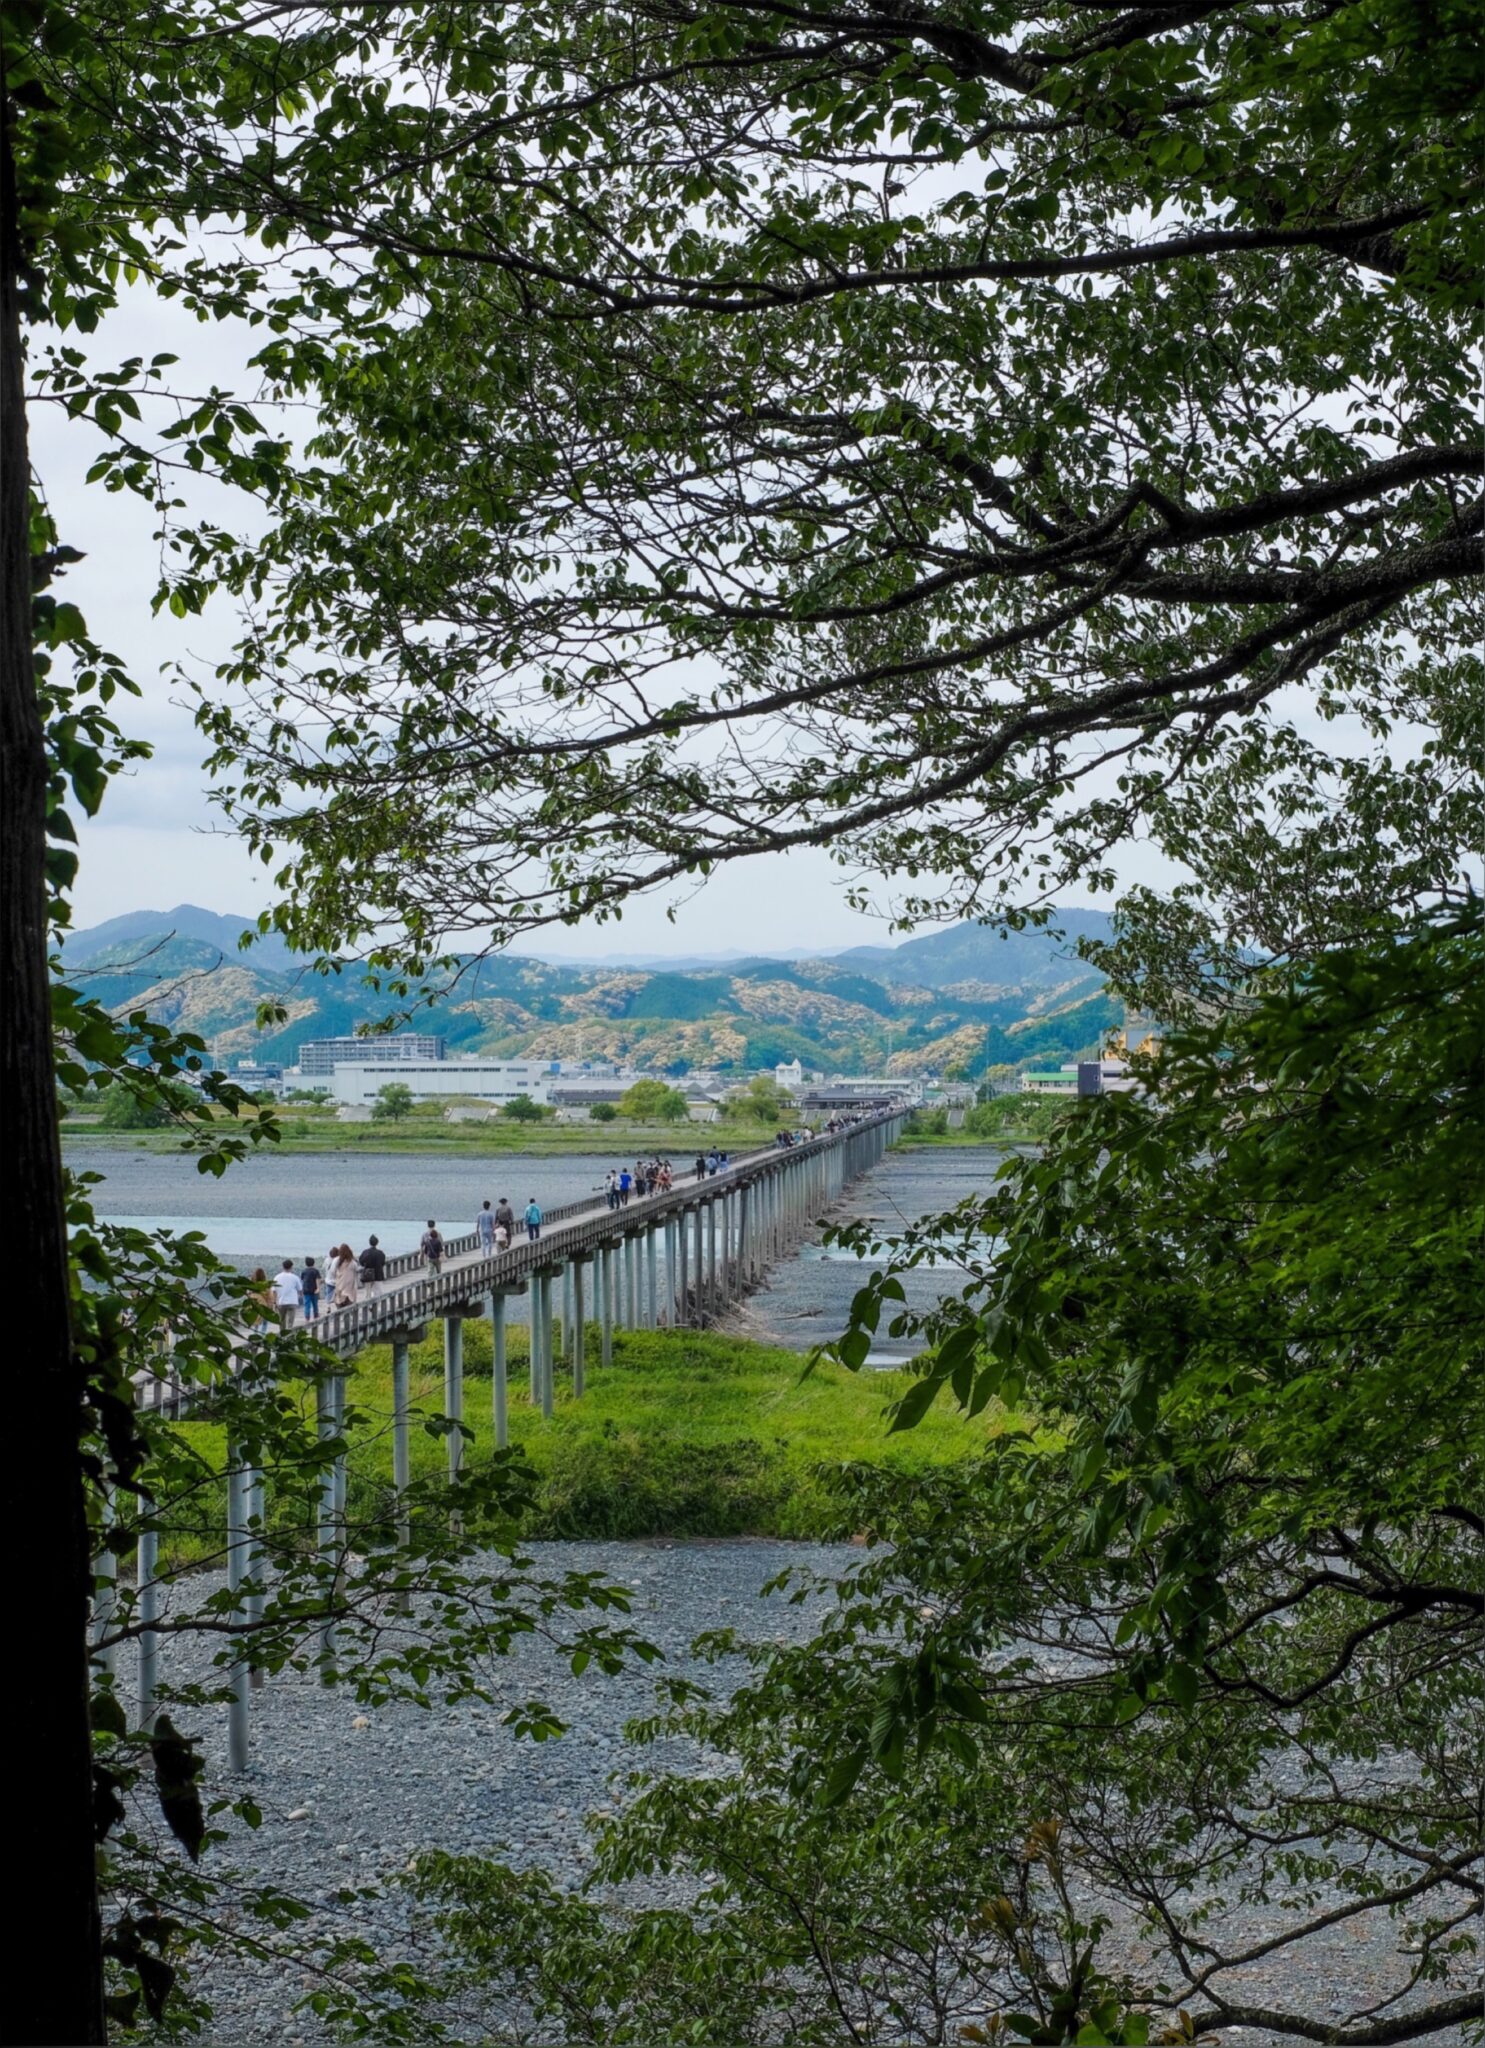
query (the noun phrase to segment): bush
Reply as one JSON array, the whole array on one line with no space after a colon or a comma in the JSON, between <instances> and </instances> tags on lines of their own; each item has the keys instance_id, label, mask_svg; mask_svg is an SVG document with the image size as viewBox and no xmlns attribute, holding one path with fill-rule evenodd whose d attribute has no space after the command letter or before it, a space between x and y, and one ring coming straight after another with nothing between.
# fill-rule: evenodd
<instances>
[{"instance_id":1,"label":"bush","mask_svg":"<svg viewBox=\"0 0 1485 2048\"><path fill-rule=\"evenodd\" d=\"M501 1106L500 1115L504 1119L525 1124L534 1123L556 1113L548 1106L539 1104L527 1095L519 1094Z\"/></svg>"},{"instance_id":2,"label":"bush","mask_svg":"<svg viewBox=\"0 0 1485 2048\"><path fill-rule=\"evenodd\" d=\"M607 1102L601 1102L591 1107L589 1114L591 1121L606 1124L616 1120L618 1112L614 1104Z\"/></svg>"},{"instance_id":3,"label":"bush","mask_svg":"<svg viewBox=\"0 0 1485 2048\"><path fill-rule=\"evenodd\" d=\"M777 1128L793 1124L795 1117L794 1104L781 1091L771 1075L761 1074L752 1077L744 1089L728 1095L721 1106L721 1115L724 1120Z\"/></svg>"},{"instance_id":4,"label":"bush","mask_svg":"<svg viewBox=\"0 0 1485 2048\"><path fill-rule=\"evenodd\" d=\"M687 1121L689 1113L685 1096L678 1090L660 1081L645 1080L634 1083L619 1100L618 1111L627 1118L642 1122L671 1123Z\"/></svg>"},{"instance_id":5,"label":"bush","mask_svg":"<svg viewBox=\"0 0 1485 2048\"><path fill-rule=\"evenodd\" d=\"M1074 1105L1076 1098L1042 1098L1017 1094L1001 1096L975 1106L966 1113L964 1129L972 1135L991 1138L1033 1135L1039 1137L1049 1135L1059 1119Z\"/></svg>"},{"instance_id":6,"label":"bush","mask_svg":"<svg viewBox=\"0 0 1485 2048\"><path fill-rule=\"evenodd\" d=\"M737 1536L770 1526L777 1519L792 1478L784 1461L755 1439L743 1438L707 1444L627 1429L607 1420L599 1434L558 1439L527 1533L533 1537L623 1539L647 1536Z\"/></svg>"},{"instance_id":7,"label":"bush","mask_svg":"<svg viewBox=\"0 0 1485 2048\"><path fill-rule=\"evenodd\" d=\"M908 1115L905 1125L905 1134L913 1136L942 1136L948 1133L948 1111L944 1108L912 1110Z\"/></svg>"},{"instance_id":8,"label":"bush","mask_svg":"<svg viewBox=\"0 0 1485 2048\"><path fill-rule=\"evenodd\" d=\"M374 1121L399 1121L411 1113L414 1106L413 1091L405 1083L393 1082L384 1085L378 1092L372 1107L372 1117Z\"/></svg>"},{"instance_id":9,"label":"bush","mask_svg":"<svg viewBox=\"0 0 1485 2048\"><path fill-rule=\"evenodd\" d=\"M152 1082L149 1096L142 1095L126 1082L116 1082L104 1090L100 1099L100 1123L103 1128L111 1130L140 1130L167 1127L173 1120L173 1112L184 1109L184 1102L170 1099Z\"/></svg>"}]
</instances>

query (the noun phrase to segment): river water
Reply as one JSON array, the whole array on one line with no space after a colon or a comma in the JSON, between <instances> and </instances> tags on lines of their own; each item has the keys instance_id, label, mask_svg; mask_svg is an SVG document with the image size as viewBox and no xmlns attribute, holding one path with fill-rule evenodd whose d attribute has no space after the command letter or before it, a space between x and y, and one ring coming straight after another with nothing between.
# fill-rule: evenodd
<instances>
[{"instance_id":1,"label":"river water","mask_svg":"<svg viewBox=\"0 0 1485 2048\"><path fill-rule=\"evenodd\" d=\"M147 1229L200 1230L219 1257L244 1270L324 1257L330 1246L348 1238L358 1252L373 1231L390 1254L415 1248L430 1217L449 1235L469 1231L482 1201L508 1195L519 1214L532 1196L544 1207L597 1193L616 1158L606 1154L503 1155L487 1167L478 1159L386 1154L325 1155L257 1154L232 1167L220 1180L200 1174L190 1156L81 1144L67 1148L70 1167L103 1176L94 1198L100 1218ZM855 1257L810 1241L771 1271L762 1287L731 1315L726 1328L801 1351L840 1333L864 1268ZM849 1188L835 1215L877 1221L887 1233L989 1189L1003 1155L990 1147L894 1152ZM928 1306L963 1282L957 1271L920 1268L904 1276L910 1306ZM908 1355L909 1346L883 1336L872 1360L885 1366Z\"/></svg>"}]
</instances>

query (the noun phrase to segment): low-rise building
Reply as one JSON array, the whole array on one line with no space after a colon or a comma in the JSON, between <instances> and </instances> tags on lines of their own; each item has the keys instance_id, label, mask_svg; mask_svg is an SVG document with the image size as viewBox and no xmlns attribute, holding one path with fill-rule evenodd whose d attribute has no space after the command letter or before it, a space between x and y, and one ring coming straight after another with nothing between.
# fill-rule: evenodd
<instances>
[{"instance_id":1,"label":"low-rise building","mask_svg":"<svg viewBox=\"0 0 1485 2048\"><path fill-rule=\"evenodd\" d=\"M1079 1093L1078 1068L1075 1064L1052 1070L1024 1070L1020 1078L1020 1090L1023 1094L1042 1096L1075 1096Z\"/></svg>"},{"instance_id":2,"label":"low-rise building","mask_svg":"<svg viewBox=\"0 0 1485 2048\"><path fill-rule=\"evenodd\" d=\"M499 1105L523 1095L538 1103L546 1103L561 1064L555 1061L463 1058L417 1061L399 1058L380 1062L334 1063L330 1084L335 1100L343 1104L373 1104L381 1088L394 1082L405 1086L418 1098L466 1096Z\"/></svg>"},{"instance_id":3,"label":"low-rise building","mask_svg":"<svg viewBox=\"0 0 1485 2048\"><path fill-rule=\"evenodd\" d=\"M1065 1064L1056 1070L1031 1070L1021 1073L1020 1091L1027 1095L1073 1097L1132 1092L1141 1085L1124 1059L1112 1056L1094 1060Z\"/></svg>"}]
</instances>

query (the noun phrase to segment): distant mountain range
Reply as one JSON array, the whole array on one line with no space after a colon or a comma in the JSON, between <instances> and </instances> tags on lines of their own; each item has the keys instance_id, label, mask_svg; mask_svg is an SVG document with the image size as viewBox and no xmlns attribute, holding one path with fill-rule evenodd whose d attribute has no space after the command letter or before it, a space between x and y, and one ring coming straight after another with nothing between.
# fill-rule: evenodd
<instances>
[{"instance_id":1,"label":"distant mountain range","mask_svg":"<svg viewBox=\"0 0 1485 2048\"><path fill-rule=\"evenodd\" d=\"M1108 935L1106 913L1070 908L1058 915L1058 934L959 924L888 947L857 947L833 954L664 962L653 960L562 963L509 954L466 963L434 1004L409 1021L418 1029L444 1033L451 1052L622 1060L661 1070L712 1067L746 1070L796 1058L823 1070L978 1071L991 1062L1063 1059L1094 1046L1123 1013L1073 947L1079 938ZM388 999L363 986L355 970L321 976L274 936L240 952L237 941L248 921L181 904L169 912L139 911L67 936L64 959L70 976L115 1012L137 1009L215 1042L219 1058L293 1061L306 1039L350 1033L387 1015ZM260 1032L254 1019L264 1002L280 1005L287 1021Z\"/></svg>"}]
</instances>

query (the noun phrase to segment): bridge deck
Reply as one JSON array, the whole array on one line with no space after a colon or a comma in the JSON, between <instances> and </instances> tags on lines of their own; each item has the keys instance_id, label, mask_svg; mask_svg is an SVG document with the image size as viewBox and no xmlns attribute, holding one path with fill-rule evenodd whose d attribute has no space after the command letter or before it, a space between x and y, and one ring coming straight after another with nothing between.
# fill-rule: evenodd
<instances>
[{"instance_id":1,"label":"bridge deck","mask_svg":"<svg viewBox=\"0 0 1485 2048\"><path fill-rule=\"evenodd\" d=\"M486 1255L475 1233L448 1240L440 1274L431 1274L420 1251L389 1258L387 1281L351 1306L321 1314L312 1326L318 1340L347 1357L404 1329L459 1312L477 1313L491 1292L522 1292L533 1274L593 1256L594 1251L772 1176L799 1170L803 1162L840 1147L902 1114L896 1108L863 1118L841 1130L789 1147L772 1146L732 1161L727 1169L704 1179L690 1178L666 1194L632 1197L628 1205L612 1211L605 1202L576 1202L547 1209L538 1241L520 1238L505 1251Z\"/></svg>"}]
</instances>

